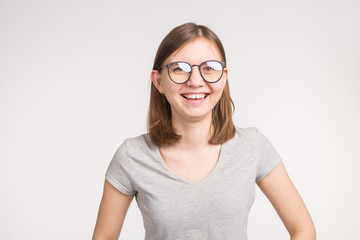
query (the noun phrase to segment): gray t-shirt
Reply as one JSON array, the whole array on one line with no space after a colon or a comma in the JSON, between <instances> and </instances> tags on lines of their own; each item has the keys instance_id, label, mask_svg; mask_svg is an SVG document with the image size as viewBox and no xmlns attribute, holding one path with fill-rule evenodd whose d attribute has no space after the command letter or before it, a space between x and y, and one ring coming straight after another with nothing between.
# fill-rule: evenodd
<instances>
[{"instance_id":1,"label":"gray t-shirt","mask_svg":"<svg viewBox=\"0 0 360 240\"><path fill-rule=\"evenodd\" d=\"M106 172L106 179L121 192L128 195L135 195L137 203L142 215L145 232L145 240L246 240L248 215L255 198L255 183L261 180L281 162L281 158L266 137L255 128L237 128L236 135L230 140L222 144L219 158L215 167L209 175L200 182L194 183L178 175L167 166L160 155L159 148L152 143L148 134L125 140L116 152Z\"/></svg>"}]
</instances>

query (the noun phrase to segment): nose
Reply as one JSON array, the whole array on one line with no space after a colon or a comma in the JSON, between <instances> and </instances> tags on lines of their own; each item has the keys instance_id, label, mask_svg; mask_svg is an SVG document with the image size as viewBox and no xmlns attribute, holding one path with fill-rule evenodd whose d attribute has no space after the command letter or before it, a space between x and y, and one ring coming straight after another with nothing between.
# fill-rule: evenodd
<instances>
[{"instance_id":1,"label":"nose","mask_svg":"<svg viewBox=\"0 0 360 240\"><path fill-rule=\"evenodd\" d=\"M186 83L188 87L201 87L205 85L205 82L200 73L200 70L198 65L193 65L192 68L192 73L190 78ZM197 67L197 69L194 69L194 67Z\"/></svg>"}]
</instances>

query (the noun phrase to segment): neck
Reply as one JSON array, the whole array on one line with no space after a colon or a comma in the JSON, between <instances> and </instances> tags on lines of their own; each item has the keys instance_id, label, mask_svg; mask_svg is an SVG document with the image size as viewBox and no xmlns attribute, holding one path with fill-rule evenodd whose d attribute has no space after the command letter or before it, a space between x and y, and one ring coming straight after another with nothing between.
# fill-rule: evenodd
<instances>
[{"instance_id":1,"label":"neck","mask_svg":"<svg viewBox=\"0 0 360 240\"><path fill-rule=\"evenodd\" d=\"M201 121L192 122L184 121L176 121L174 118L172 122L177 134L181 135L181 139L179 143L178 142L178 147L188 149L186 150L194 149L198 149L209 145L208 141L209 141L211 135L211 131L210 127L212 122L211 115Z\"/></svg>"}]
</instances>

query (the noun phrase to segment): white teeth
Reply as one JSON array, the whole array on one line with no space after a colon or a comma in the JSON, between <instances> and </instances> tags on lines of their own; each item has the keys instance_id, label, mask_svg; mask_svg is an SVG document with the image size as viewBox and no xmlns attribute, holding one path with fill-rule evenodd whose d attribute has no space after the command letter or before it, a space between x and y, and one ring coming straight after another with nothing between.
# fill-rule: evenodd
<instances>
[{"instance_id":1,"label":"white teeth","mask_svg":"<svg viewBox=\"0 0 360 240\"><path fill-rule=\"evenodd\" d=\"M183 95L185 98L190 99L202 99L206 97L206 94L186 94L188 95Z\"/></svg>"}]
</instances>

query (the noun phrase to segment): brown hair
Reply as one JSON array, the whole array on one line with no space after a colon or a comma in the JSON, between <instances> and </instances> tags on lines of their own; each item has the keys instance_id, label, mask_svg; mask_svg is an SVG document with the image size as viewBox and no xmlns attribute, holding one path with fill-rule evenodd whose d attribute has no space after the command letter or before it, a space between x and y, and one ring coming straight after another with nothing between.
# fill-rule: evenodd
<instances>
[{"instance_id":1,"label":"brown hair","mask_svg":"<svg viewBox=\"0 0 360 240\"><path fill-rule=\"evenodd\" d=\"M186 23L175 28L168 33L161 43L159 47L154 61L153 70L160 70L165 60L178 49L191 41L201 37L212 41L217 47L222 58L222 61L226 62L225 52L222 43L215 33L207 27L202 25L198 25L194 23ZM147 126L150 137L153 143L158 146L162 146L178 142L181 138L181 136L175 133L171 120L171 107L164 95L162 95L152 83L151 85L150 102L149 106ZM234 108L234 104L230 96L228 81L227 80L222 95L212 111L212 121L213 133L208 143L215 144L221 144L232 138L235 134L235 128L232 120L232 116Z\"/></svg>"}]
</instances>

